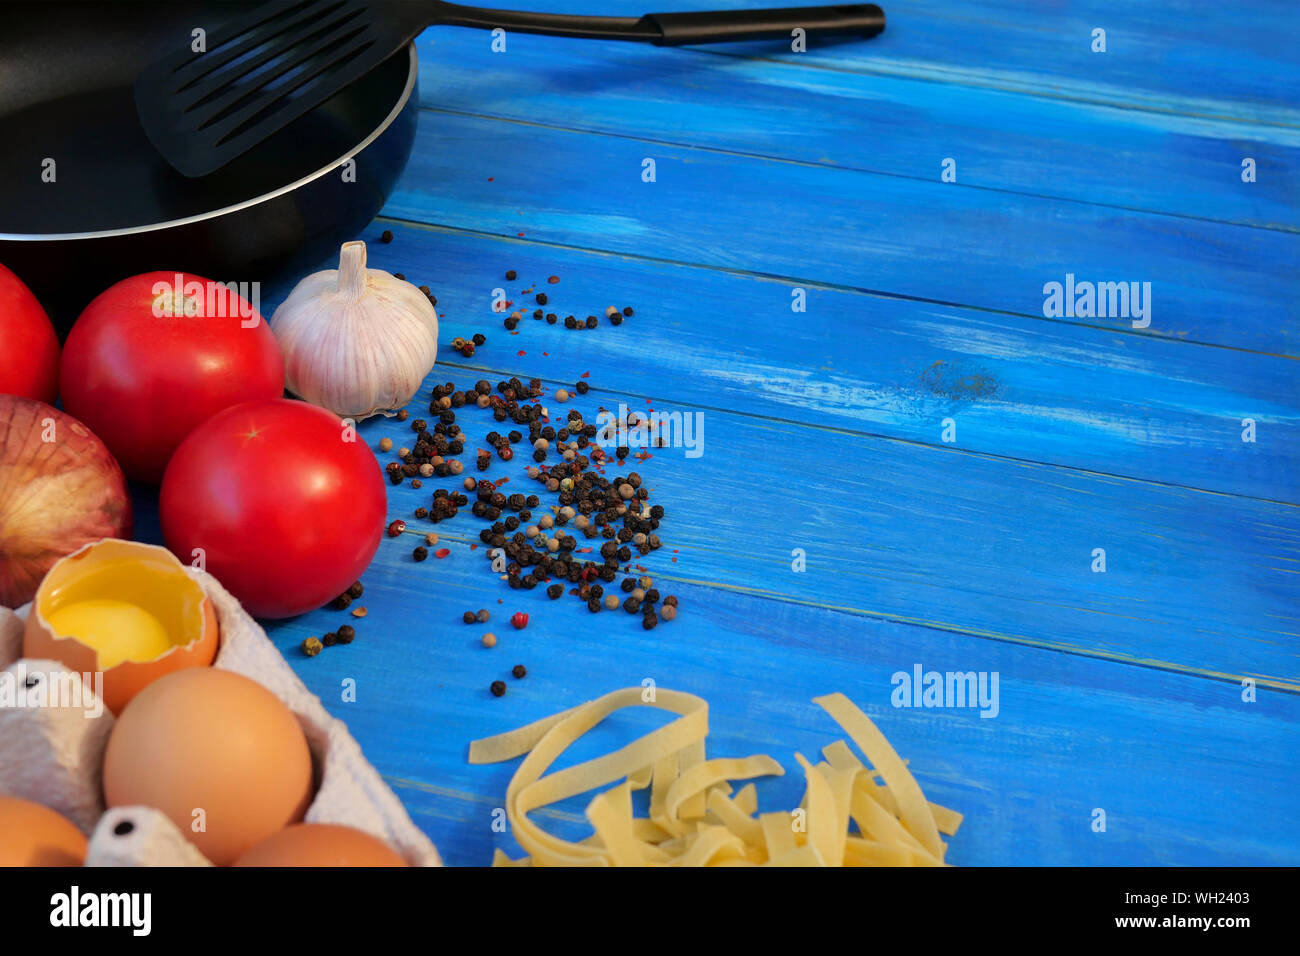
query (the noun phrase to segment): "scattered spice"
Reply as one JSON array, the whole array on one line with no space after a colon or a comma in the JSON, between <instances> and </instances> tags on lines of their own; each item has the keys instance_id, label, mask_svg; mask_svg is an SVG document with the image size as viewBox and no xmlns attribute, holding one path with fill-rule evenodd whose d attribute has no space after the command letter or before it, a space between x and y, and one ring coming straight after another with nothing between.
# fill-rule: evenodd
<instances>
[{"instance_id":1,"label":"scattered spice","mask_svg":"<svg viewBox=\"0 0 1300 956\"><path fill-rule=\"evenodd\" d=\"M677 612L677 608L675 605L665 603L665 605L660 612L660 616L666 621L670 621L676 618Z\"/></svg>"},{"instance_id":2,"label":"scattered spice","mask_svg":"<svg viewBox=\"0 0 1300 956\"><path fill-rule=\"evenodd\" d=\"M526 676L527 671L524 665L520 664L516 664L512 669L512 675L517 679L521 679Z\"/></svg>"},{"instance_id":3,"label":"scattered spice","mask_svg":"<svg viewBox=\"0 0 1300 956\"><path fill-rule=\"evenodd\" d=\"M396 519L387 526L387 534L391 537L397 537L405 531L406 527L405 521L401 519Z\"/></svg>"},{"instance_id":4,"label":"scattered spice","mask_svg":"<svg viewBox=\"0 0 1300 956\"><path fill-rule=\"evenodd\" d=\"M569 400L570 396L567 390L563 389L556 390L555 396L554 396L557 402L564 403Z\"/></svg>"},{"instance_id":5,"label":"scattered spice","mask_svg":"<svg viewBox=\"0 0 1300 956\"><path fill-rule=\"evenodd\" d=\"M337 630L336 635L339 643L344 644L349 644L355 639L355 630L352 625L341 625Z\"/></svg>"},{"instance_id":6,"label":"scattered spice","mask_svg":"<svg viewBox=\"0 0 1300 956\"><path fill-rule=\"evenodd\" d=\"M499 698L506 693L506 686L503 681L497 680L490 685L490 691L494 696Z\"/></svg>"},{"instance_id":7,"label":"scattered spice","mask_svg":"<svg viewBox=\"0 0 1300 956\"><path fill-rule=\"evenodd\" d=\"M435 552L435 557L441 559L446 557L450 554L450 550L446 548L441 548Z\"/></svg>"},{"instance_id":8,"label":"scattered spice","mask_svg":"<svg viewBox=\"0 0 1300 956\"><path fill-rule=\"evenodd\" d=\"M394 443L392 439L388 437L383 437L379 442L378 446L380 451L385 453L391 451Z\"/></svg>"},{"instance_id":9,"label":"scattered spice","mask_svg":"<svg viewBox=\"0 0 1300 956\"><path fill-rule=\"evenodd\" d=\"M416 546L413 551L413 557L416 562L423 562L428 556L428 550L423 546Z\"/></svg>"},{"instance_id":10,"label":"scattered spice","mask_svg":"<svg viewBox=\"0 0 1300 956\"><path fill-rule=\"evenodd\" d=\"M546 305L548 301L548 296L544 293L537 293L536 297L536 303L539 305Z\"/></svg>"},{"instance_id":11,"label":"scattered spice","mask_svg":"<svg viewBox=\"0 0 1300 956\"><path fill-rule=\"evenodd\" d=\"M425 543L430 546L435 545L438 541L438 535L434 533L429 533L425 535Z\"/></svg>"},{"instance_id":12,"label":"scattered spice","mask_svg":"<svg viewBox=\"0 0 1300 956\"><path fill-rule=\"evenodd\" d=\"M483 635L481 639L482 645L487 648L495 647L497 641L496 637L493 633L489 632Z\"/></svg>"},{"instance_id":13,"label":"scattered spice","mask_svg":"<svg viewBox=\"0 0 1300 956\"><path fill-rule=\"evenodd\" d=\"M334 646L338 641L336 632L326 632L321 638L321 642L325 647Z\"/></svg>"},{"instance_id":14,"label":"scattered spice","mask_svg":"<svg viewBox=\"0 0 1300 956\"><path fill-rule=\"evenodd\" d=\"M394 239L394 235L391 230L386 229L381 234L378 242L385 244L391 243Z\"/></svg>"},{"instance_id":15,"label":"scattered spice","mask_svg":"<svg viewBox=\"0 0 1300 956\"><path fill-rule=\"evenodd\" d=\"M320 653L323 647L323 643L317 638L313 636L305 639L302 644L301 648L304 654L309 657L313 657Z\"/></svg>"},{"instance_id":16,"label":"scattered spice","mask_svg":"<svg viewBox=\"0 0 1300 956\"><path fill-rule=\"evenodd\" d=\"M352 610L351 613L354 618L363 618L368 614L366 607L362 606Z\"/></svg>"},{"instance_id":17,"label":"scattered spice","mask_svg":"<svg viewBox=\"0 0 1300 956\"><path fill-rule=\"evenodd\" d=\"M523 612L517 612L511 617L511 622L515 629L522 629L526 627L529 621L529 616Z\"/></svg>"}]
</instances>

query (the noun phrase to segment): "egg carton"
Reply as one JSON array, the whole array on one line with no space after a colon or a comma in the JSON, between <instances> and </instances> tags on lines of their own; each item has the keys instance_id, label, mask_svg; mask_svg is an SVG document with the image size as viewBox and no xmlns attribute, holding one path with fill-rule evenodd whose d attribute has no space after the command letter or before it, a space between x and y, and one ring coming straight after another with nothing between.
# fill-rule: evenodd
<instances>
[{"instance_id":1,"label":"egg carton","mask_svg":"<svg viewBox=\"0 0 1300 956\"><path fill-rule=\"evenodd\" d=\"M152 808L131 806L104 808L101 773L104 751L115 720L87 687L78 706L0 706L0 793L31 800L60 812L89 835L87 866L202 866L211 864L166 816ZM411 821L402 804L365 757L343 722L329 715L318 698L307 689L263 630L211 574L187 567L212 602L219 622L221 646L213 666L246 675L274 692L300 720L312 754L317 787L305 821L348 825L380 838L414 866L441 866L436 847ZM59 662L22 658L22 636L30 603L16 612L0 606L0 668L14 687L76 678Z\"/></svg>"}]
</instances>

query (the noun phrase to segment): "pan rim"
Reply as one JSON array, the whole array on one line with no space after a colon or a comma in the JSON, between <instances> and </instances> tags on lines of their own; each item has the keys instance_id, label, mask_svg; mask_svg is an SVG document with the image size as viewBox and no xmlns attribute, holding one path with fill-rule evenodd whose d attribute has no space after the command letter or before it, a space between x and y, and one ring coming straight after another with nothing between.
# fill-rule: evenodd
<instances>
[{"instance_id":1,"label":"pan rim","mask_svg":"<svg viewBox=\"0 0 1300 956\"><path fill-rule=\"evenodd\" d=\"M334 170L367 147L385 131L405 108L418 82L418 62L416 44L413 40L408 46L408 73L404 89L390 112L368 136L335 160L293 182L261 195L227 206L183 218L136 226L87 232L63 233L0 233L0 241L48 242L119 237L184 226L240 211L286 194Z\"/></svg>"}]
</instances>

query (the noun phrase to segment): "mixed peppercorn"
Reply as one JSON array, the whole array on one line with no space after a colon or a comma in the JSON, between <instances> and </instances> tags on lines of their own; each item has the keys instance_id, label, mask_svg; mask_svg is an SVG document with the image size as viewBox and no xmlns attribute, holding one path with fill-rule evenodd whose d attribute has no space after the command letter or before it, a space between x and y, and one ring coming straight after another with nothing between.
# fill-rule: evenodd
<instances>
[{"instance_id":1,"label":"mixed peppercorn","mask_svg":"<svg viewBox=\"0 0 1300 956\"><path fill-rule=\"evenodd\" d=\"M561 417L546 411L540 400L546 391L540 379L511 378L494 384L484 378L461 390L450 381L433 387L427 416L409 420L414 439L410 447L401 447L384 469L391 483L421 487L422 480L458 477L466 470L461 456L472 454L476 471L489 471L494 459L511 462L519 445L532 460L525 474L540 486L538 494L510 493L507 478L464 477L459 489L437 488L413 517L436 524L457 517L464 508L486 523L477 536L487 547L484 554L511 589L531 590L542 584L549 599L557 600L567 592L581 600L592 614L621 607L639 618L646 631L676 617L679 601L672 595L662 596L649 577L629 575L635 560L663 547L658 531L666 509L649 501L651 493L636 470L606 477L606 467L622 468L631 451L626 445L607 450L596 441L601 431L574 408ZM457 420L457 412L468 405L490 412L495 423L517 427L487 432L483 447L474 449ZM356 632L347 625L334 632L304 641L302 650L311 657L335 643L350 643ZM571 387L557 389L551 397L561 405L591 392L585 376ZM450 346L466 358L487 341L479 332L468 339L456 337ZM568 314L562 321L569 329L596 328L600 320L594 313L583 319ZM632 307L604 309L605 319L615 327L634 314ZM362 593L360 581L329 605L343 610ZM413 561L423 562L438 539L432 532L412 552ZM488 610L464 611L465 624L488 623ZM538 308L531 312L533 320L560 323L559 314ZM397 538L408 529L405 519L391 521L387 534ZM528 615L521 611L510 617L515 629L527 627ZM524 314L516 310L505 317L506 327L514 330ZM498 679L488 688L497 698L505 694L506 684ZM496 646L497 636L487 632L480 637L484 648ZM394 441L386 437L378 442L380 452L393 452ZM645 426L632 414L618 429ZM539 307L550 303L546 292L533 296ZM526 676L522 663L511 670L515 679ZM554 497L556 505L543 506L541 492ZM396 419L406 422L410 415L402 409ZM515 281L518 273L509 269L505 279ZM440 559L450 553L445 547L435 553ZM559 276L549 276L548 284L559 284Z\"/></svg>"}]
</instances>

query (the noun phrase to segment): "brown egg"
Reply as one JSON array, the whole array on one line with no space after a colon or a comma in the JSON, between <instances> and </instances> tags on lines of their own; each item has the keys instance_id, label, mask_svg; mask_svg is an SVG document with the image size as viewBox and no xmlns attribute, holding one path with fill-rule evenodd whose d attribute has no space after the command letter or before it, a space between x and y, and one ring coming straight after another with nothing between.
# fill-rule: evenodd
<instances>
[{"instance_id":1,"label":"brown egg","mask_svg":"<svg viewBox=\"0 0 1300 956\"><path fill-rule=\"evenodd\" d=\"M85 546L54 563L36 591L24 634L23 652L25 657L57 660L78 673L102 672L104 705L116 715L134 695L158 677L183 668L206 667L213 662L219 645L218 624L213 606L198 583L186 573L179 560L164 547L116 539L104 539Z\"/></svg>"},{"instance_id":2,"label":"brown egg","mask_svg":"<svg viewBox=\"0 0 1300 956\"><path fill-rule=\"evenodd\" d=\"M83 865L87 849L87 839L76 826L60 814L37 803L17 798L0 796L0 867L62 867Z\"/></svg>"},{"instance_id":3,"label":"brown egg","mask_svg":"<svg viewBox=\"0 0 1300 956\"><path fill-rule=\"evenodd\" d=\"M234 865L252 867L397 867L408 866L405 860L377 838L354 828L334 824L302 823L288 827L244 854Z\"/></svg>"},{"instance_id":4,"label":"brown egg","mask_svg":"<svg viewBox=\"0 0 1300 956\"><path fill-rule=\"evenodd\" d=\"M226 866L255 845L302 818L313 796L312 763L306 738L296 717L272 692L249 678L216 668L189 668L160 677L137 695L124 709L110 735L103 768L105 798L108 806L143 805L161 810L213 863Z\"/></svg>"}]
</instances>

